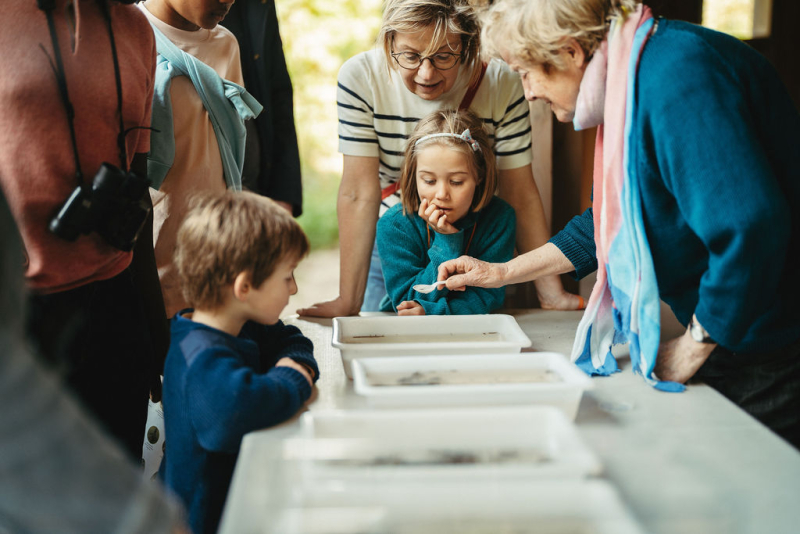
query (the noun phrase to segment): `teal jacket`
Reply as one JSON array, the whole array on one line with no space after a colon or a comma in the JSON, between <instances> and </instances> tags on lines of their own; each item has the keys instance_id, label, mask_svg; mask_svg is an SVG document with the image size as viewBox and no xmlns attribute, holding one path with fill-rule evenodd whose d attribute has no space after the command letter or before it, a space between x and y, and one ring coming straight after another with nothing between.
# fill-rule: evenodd
<instances>
[{"instance_id":1,"label":"teal jacket","mask_svg":"<svg viewBox=\"0 0 800 534\"><path fill-rule=\"evenodd\" d=\"M454 234L440 234L431 230L429 247L425 221L415 213L403 216L401 203L394 206L379 219L377 230L377 242L387 291L387 295L381 304L381 311L393 311L403 301L417 301L422 305L427 315L485 314L502 307L506 288L492 289L469 287L464 292L451 292L447 289L435 290L428 294L419 294L411 288L415 285L432 283L436 280L439 264L466 254L488 262L506 262L513 257L515 238L515 213L512 207L500 198L494 197L487 207L477 213L471 213L455 224L460 231ZM473 227L475 232L470 243Z\"/></svg>"},{"instance_id":2,"label":"teal jacket","mask_svg":"<svg viewBox=\"0 0 800 534\"><path fill-rule=\"evenodd\" d=\"M155 35L158 52L152 114L152 126L154 130L148 162L148 176L154 188L159 188L174 162L175 148L170 89L172 78L178 76L186 76L191 80L207 111L216 135L222 162L225 180L228 187L235 190L242 190L241 174L244 161L246 130L244 122L257 116L263 108L242 86L221 78L212 68L178 48L161 32L151 24Z\"/></svg>"}]
</instances>

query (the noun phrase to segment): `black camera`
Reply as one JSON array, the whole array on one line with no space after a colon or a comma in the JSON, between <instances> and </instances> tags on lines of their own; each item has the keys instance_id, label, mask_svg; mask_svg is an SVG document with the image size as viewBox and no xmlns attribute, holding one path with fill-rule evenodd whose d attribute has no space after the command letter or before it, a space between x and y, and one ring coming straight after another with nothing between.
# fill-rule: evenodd
<instances>
[{"instance_id":1,"label":"black camera","mask_svg":"<svg viewBox=\"0 0 800 534\"><path fill-rule=\"evenodd\" d=\"M149 200L149 181L131 172L125 172L110 163L103 163L95 176L91 187L84 185L78 186L73 192L50 223L49 229L58 236L72 242L80 235L96 231L111 246L123 251L132 250L143 227L151 208Z\"/></svg>"}]
</instances>

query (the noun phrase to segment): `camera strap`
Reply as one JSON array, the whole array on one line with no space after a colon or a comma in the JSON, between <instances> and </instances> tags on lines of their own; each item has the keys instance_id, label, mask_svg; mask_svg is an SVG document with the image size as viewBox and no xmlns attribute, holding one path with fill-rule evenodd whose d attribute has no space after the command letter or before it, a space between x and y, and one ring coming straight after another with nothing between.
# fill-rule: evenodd
<instances>
[{"instance_id":1,"label":"camera strap","mask_svg":"<svg viewBox=\"0 0 800 534\"><path fill-rule=\"evenodd\" d=\"M75 112L69 97L64 67L58 41L53 13L55 9L55 0L37 0L37 5L39 9L45 12L54 53L56 65L51 64L56 76L60 95L66 112L69 128L78 185L83 185L83 174L81 169L74 125ZM99 0L98 4L106 23L110 41L115 74L119 127L120 131L117 137L117 142L121 167L124 171L128 171L126 146L125 141L126 133L124 126L122 107L123 103L120 71L113 32L111 18L106 0ZM44 47L40 44L41 48L47 53Z\"/></svg>"}]
</instances>

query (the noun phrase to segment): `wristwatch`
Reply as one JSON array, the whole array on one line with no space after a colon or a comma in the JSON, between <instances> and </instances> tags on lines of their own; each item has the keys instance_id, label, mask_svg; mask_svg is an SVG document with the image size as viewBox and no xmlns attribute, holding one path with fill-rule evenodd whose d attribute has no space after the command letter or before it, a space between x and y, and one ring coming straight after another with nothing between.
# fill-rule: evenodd
<instances>
[{"instance_id":1,"label":"wristwatch","mask_svg":"<svg viewBox=\"0 0 800 534\"><path fill-rule=\"evenodd\" d=\"M689 331L691 336L695 341L699 343L710 344L714 344L716 343L710 336L703 326L699 323L695 315L693 315L689 325Z\"/></svg>"}]
</instances>

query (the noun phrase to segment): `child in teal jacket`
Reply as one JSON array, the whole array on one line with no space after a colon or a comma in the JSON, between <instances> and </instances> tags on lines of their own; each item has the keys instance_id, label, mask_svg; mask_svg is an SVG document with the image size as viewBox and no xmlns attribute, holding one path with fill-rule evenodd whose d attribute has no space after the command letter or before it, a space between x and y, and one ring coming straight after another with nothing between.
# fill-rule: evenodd
<instances>
[{"instance_id":1,"label":"child in teal jacket","mask_svg":"<svg viewBox=\"0 0 800 534\"><path fill-rule=\"evenodd\" d=\"M509 204L494 195L497 185L497 172L494 154L480 119L467 111L436 111L421 120L407 144L400 180L402 203L394 206L378 221L377 242L384 273L387 295L381 304L381 311L396 311L400 315L484 314L500 308L504 301L505 288L488 288L467 287L464 291L452 292L443 287L426 294L414 290L415 285L432 283L436 280L438 266L445 261L467 254L489 262L505 262L513 257L515 237L515 213Z\"/></svg>"}]
</instances>

